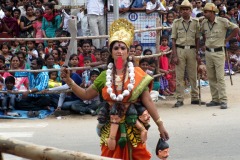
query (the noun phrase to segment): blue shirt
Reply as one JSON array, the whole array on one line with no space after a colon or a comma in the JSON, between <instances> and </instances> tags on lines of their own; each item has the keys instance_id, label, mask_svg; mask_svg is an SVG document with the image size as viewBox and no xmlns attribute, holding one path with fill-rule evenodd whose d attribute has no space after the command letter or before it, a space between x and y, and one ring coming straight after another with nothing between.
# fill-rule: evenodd
<instances>
[{"instance_id":1,"label":"blue shirt","mask_svg":"<svg viewBox=\"0 0 240 160\"><path fill-rule=\"evenodd\" d=\"M16 72L15 77L28 77L29 81L29 89L33 89L35 88L39 91L41 91L48 88L48 85L49 77L47 72L39 72L37 76L35 77L33 73L29 72ZM28 96L34 97L45 96L47 95L45 94L29 94Z\"/></svg>"},{"instance_id":2,"label":"blue shirt","mask_svg":"<svg viewBox=\"0 0 240 160\"><path fill-rule=\"evenodd\" d=\"M81 77L76 73L72 73L71 75L71 79L79 86L81 85L82 81ZM71 93L72 98L78 100L82 100L78 97L73 93ZM62 82L63 86L65 83L66 82Z\"/></svg>"}]
</instances>

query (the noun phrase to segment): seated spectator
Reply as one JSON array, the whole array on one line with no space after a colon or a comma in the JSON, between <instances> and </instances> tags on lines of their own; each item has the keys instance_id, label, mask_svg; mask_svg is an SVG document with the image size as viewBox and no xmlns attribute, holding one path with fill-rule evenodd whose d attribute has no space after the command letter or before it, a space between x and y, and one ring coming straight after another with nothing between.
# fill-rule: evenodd
<instances>
[{"instance_id":1,"label":"seated spectator","mask_svg":"<svg viewBox=\"0 0 240 160\"><path fill-rule=\"evenodd\" d=\"M7 91L7 93L3 93L2 98L2 109L0 106L0 110L3 110L5 114L8 111L6 110L11 111L15 109L15 101L18 100L19 102L19 95L11 93L18 90L15 86L15 78L12 76L8 76L7 78L6 76L5 83L5 87L1 90L6 91Z\"/></svg>"},{"instance_id":2,"label":"seated spectator","mask_svg":"<svg viewBox=\"0 0 240 160\"><path fill-rule=\"evenodd\" d=\"M145 58L143 60L142 58L139 62L139 66L143 71L151 76L153 76L153 72L150 70L149 69L149 60Z\"/></svg>"},{"instance_id":3,"label":"seated spectator","mask_svg":"<svg viewBox=\"0 0 240 160\"><path fill-rule=\"evenodd\" d=\"M51 54L52 54L54 59L54 63L55 65L59 65L60 58L61 54L59 50L57 48L53 48L51 52Z\"/></svg>"},{"instance_id":4,"label":"seated spectator","mask_svg":"<svg viewBox=\"0 0 240 160\"><path fill-rule=\"evenodd\" d=\"M233 69L232 67L233 71L234 71L238 73L240 73L240 49L238 45L237 39L235 38L234 38L230 40L229 43L230 47L227 50L228 54L230 58L230 62L233 66L232 65Z\"/></svg>"},{"instance_id":5,"label":"seated spectator","mask_svg":"<svg viewBox=\"0 0 240 160\"><path fill-rule=\"evenodd\" d=\"M80 115L91 114L92 116L96 115L96 111L100 102L99 96L96 97L90 100L86 100L82 102L77 103L73 105L72 106L72 110L75 112L79 113ZM88 82L84 81L80 86L84 88L88 88L92 83L93 85L94 80L98 77L100 73L98 69L97 68L90 71L90 77Z\"/></svg>"},{"instance_id":6,"label":"seated spectator","mask_svg":"<svg viewBox=\"0 0 240 160\"><path fill-rule=\"evenodd\" d=\"M22 69L30 69L30 66L27 62L26 64L26 60L25 55L27 55L23 53L25 52L20 51L18 52L16 52L15 55L17 55L20 61L19 64L19 68Z\"/></svg>"},{"instance_id":7,"label":"seated spectator","mask_svg":"<svg viewBox=\"0 0 240 160\"><path fill-rule=\"evenodd\" d=\"M45 65L41 68L44 69L52 69L52 68L56 69L60 69L60 66L59 65L54 63L54 56L51 54L47 54L47 56L46 54L44 59ZM57 80L60 81L60 71L58 71L58 76Z\"/></svg>"},{"instance_id":8,"label":"seated spectator","mask_svg":"<svg viewBox=\"0 0 240 160\"><path fill-rule=\"evenodd\" d=\"M27 77L18 77L19 72L14 72L16 73L12 72L11 73L9 72L4 72L3 77L5 78L9 76L13 76L17 78L15 78L15 84L14 82L16 89L17 87L17 90L25 91L29 89L28 88L29 82ZM12 57L10 61L10 69L13 70L17 70L21 69L20 66L20 58L16 55L12 56Z\"/></svg>"},{"instance_id":9,"label":"seated spectator","mask_svg":"<svg viewBox=\"0 0 240 160\"><path fill-rule=\"evenodd\" d=\"M147 2L146 10L146 14L148 14L152 13L156 11L161 13L165 13L161 11L166 11L166 9L163 5L159 0L149 0L151 1Z\"/></svg>"},{"instance_id":10,"label":"seated spectator","mask_svg":"<svg viewBox=\"0 0 240 160\"><path fill-rule=\"evenodd\" d=\"M29 90L24 92L23 91L22 98L18 104L17 102L16 109L23 110L36 110L49 109L50 101L49 96L44 94L33 94L39 91L41 91L47 88L49 79L47 72L21 72L20 71L19 76L26 77L28 77L29 81ZM44 64L42 59L40 58L33 58L32 62L31 63L31 70L38 70L42 69L43 65Z\"/></svg>"},{"instance_id":11,"label":"seated spectator","mask_svg":"<svg viewBox=\"0 0 240 160\"><path fill-rule=\"evenodd\" d=\"M59 99L58 99L56 111L65 110L71 110L72 106L78 103L83 101L75 95L75 94L71 92L70 94L64 93L60 93ZM76 84L80 86L81 82L82 84L82 80L81 77L76 73L72 73L71 71L71 78ZM70 88L65 82L62 82L62 86L46 89L45 91L49 90L51 91L55 91L67 89L71 89ZM52 101L55 101L53 98Z\"/></svg>"},{"instance_id":12,"label":"seated spectator","mask_svg":"<svg viewBox=\"0 0 240 160\"><path fill-rule=\"evenodd\" d=\"M56 71L50 71L49 73L49 77L48 88L51 88L58 87L62 85L61 82L57 81L58 76L58 72Z\"/></svg>"}]
</instances>

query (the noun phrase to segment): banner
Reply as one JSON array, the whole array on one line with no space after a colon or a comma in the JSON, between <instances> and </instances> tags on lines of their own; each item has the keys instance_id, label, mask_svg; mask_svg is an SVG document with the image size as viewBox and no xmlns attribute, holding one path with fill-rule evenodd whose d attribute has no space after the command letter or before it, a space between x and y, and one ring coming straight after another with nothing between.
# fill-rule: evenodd
<instances>
[{"instance_id":1,"label":"banner","mask_svg":"<svg viewBox=\"0 0 240 160\"><path fill-rule=\"evenodd\" d=\"M159 17L159 14L157 13L146 14L145 12L126 12L128 13L120 14L119 16L120 18L124 18L130 20L128 21L132 22L135 27L136 30L150 28L155 28L156 26L156 18ZM156 31L148 31L150 32L135 33L134 41L134 45L141 44L143 47L143 49L151 49L155 54L156 50ZM111 12L109 13L108 14L108 27L113 21L113 13Z\"/></svg>"}]
</instances>

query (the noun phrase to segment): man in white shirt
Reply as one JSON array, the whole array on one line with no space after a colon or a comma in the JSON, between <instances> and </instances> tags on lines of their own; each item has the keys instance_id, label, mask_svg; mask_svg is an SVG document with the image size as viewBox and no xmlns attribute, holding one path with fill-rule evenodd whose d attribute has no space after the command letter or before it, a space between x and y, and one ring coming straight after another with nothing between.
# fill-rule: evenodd
<instances>
[{"instance_id":1,"label":"man in white shirt","mask_svg":"<svg viewBox=\"0 0 240 160\"><path fill-rule=\"evenodd\" d=\"M147 14L149 14L156 11L166 11L166 9L163 5L159 0L149 0L151 1L147 2L146 11Z\"/></svg>"},{"instance_id":2,"label":"man in white shirt","mask_svg":"<svg viewBox=\"0 0 240 160\"><path fill-rule=\"evenodd\" d=\"M90 32L92 36L106 35L106 26L104 16L104 4L103 0L87 0L87 9L88 15L87 15L89 26ZM93 39L93 45L97 47L98 48L102 48L105 44L105 39L103 38L101 39Z\"/></svg>"},{"instance_id":3,"label":"man in white shirt","mask_svg":"<svg viewBox=\"0 0 240 160\"><path fill-rule=\"evenodd\" d=\"M202 1L200 0L196 0L196 9L195 7L192 11L193 15L193 17L197 17L195 16L199 13L202 13L203 12L202 9Z\"/></svg>"}]
</instances>

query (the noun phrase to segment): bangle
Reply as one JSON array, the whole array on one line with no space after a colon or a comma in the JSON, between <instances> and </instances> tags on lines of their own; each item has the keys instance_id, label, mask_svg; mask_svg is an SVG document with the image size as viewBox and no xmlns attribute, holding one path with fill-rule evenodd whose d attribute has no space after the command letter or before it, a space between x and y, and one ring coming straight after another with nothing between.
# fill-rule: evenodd
<instances>
[{"instance_id":1,"label":"bangle","mask_svg":"<svg viewBox=\"0 0 240 160\"><path fill-rule=\"evenodd\" d=\"M114 140L116 139L116 136L111 136L110 134L109 139Z\"/></svg>"},{"instance_id":2,"label":"bangle","mask_svg":"<svg viewBox=\"0 0 240 160\"><path fill-rule=\"evenodd\" d=\"M32 93L32 90L30 88L29 93Z\"/></svg>"},{"instance_id":3,"label":"bangle","mask_svg":"<svg viewBox=\"0 0 240 160\"><path fill-rule=\"evenodd\" d=\"M139 129L142 133L142 131L146 130L144 126L143 126Z\"/></svg>"},{"instance_id":4,"label":"bangle","mask_svg":"<svg viewBox=\"0 0 240 160\"><path fill-rule=\"evenodd\" d=\"M68 85L72 90L72 87L75 83L72 79L69 85L68 83Z\"/></svg>"},{"instance_id":5,"label":"bangle","mask_svg":"<svg viewBox=\"0 0 240 160\"><path fill-rule=\"evenodd\" d=\"M158 125L159 124L163 123L162 119L159 117L155 123Z\"/></svg>"}]
</instances>

